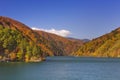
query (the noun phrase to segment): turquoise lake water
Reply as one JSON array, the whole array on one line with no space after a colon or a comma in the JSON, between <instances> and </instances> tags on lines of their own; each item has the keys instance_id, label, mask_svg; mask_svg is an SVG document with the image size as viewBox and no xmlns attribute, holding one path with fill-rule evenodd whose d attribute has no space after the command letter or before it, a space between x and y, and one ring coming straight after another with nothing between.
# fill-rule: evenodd
<instances>
[{"instance_id":1,"label":"turquoise lake water","mask_svg":"<svg viewBox=\"0 0 120 80\"><path fill-rule=\"evenodd\" d=\"M16 62L0 63L0 80L120 80L120 59L106 58L94 58L76 57L48 57L46 61L41 62L37 63L30 63Z\"/></svg>"}]
</instances>

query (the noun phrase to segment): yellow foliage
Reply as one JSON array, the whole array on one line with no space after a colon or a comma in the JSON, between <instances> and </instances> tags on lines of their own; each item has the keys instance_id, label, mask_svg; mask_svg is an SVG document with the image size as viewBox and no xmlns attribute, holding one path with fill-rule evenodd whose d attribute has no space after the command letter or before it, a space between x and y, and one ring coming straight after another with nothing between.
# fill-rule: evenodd
<instances>
[{"instance_id":1,"label":"yellow foliage","mask_svg":"<svg viewBox=\"0 0 120 80\"><path fill-rule=\"evenodd\" d=\"M10 59L11 60L15 60L16 58L16 53L12 53L9 55Z\"/></svg>"}]
</instances>

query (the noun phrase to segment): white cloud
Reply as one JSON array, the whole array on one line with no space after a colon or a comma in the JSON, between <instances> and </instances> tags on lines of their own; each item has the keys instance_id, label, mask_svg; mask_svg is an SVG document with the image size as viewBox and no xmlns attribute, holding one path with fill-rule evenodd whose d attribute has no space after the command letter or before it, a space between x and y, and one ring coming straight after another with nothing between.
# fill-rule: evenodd
<instances>
[{"instance_id":1,"label":"white cloud","mask_svg":"<svg viewBox=\"0 0 120 80\"><path fill-rule=\"evenodd\" d=\"M41 29L33 27L32 29L35 30L39 30L44 31L50 33L51 33L64 37L66 37L71 34L71 32L67 30L61 29L63 30L57 30L53 28L51 29Z\"/></svg>"}]
</instances>

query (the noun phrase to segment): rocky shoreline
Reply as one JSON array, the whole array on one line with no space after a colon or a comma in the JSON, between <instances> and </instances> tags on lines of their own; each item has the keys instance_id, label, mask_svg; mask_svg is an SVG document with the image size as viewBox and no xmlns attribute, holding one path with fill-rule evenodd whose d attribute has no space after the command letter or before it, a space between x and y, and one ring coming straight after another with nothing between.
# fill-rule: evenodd
<instances>
[{"instance_id":1,"label":"rocky shoreline","mask_svg":"<svg viewBox=\"0 0 120 80\"><path fill-rule=\"evenodd\" d=\"M45 61L47 59L44 57L40 58L33 58L29 60L25 60L21 61L17 60L11 60L10 58L6 58L0 59L0 62L38 62Z\"/></svg>"}]
</instances>

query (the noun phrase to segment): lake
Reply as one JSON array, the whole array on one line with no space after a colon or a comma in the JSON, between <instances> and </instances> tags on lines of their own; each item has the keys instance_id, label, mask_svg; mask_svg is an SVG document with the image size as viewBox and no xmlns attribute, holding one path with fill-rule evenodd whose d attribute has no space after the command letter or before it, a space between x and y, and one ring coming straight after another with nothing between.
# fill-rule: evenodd
<instances>
[{"instance_id":1,"label":"lake","mask_svg":"<svg viewBox=\"0 0 120 80\"><path fill-rule=\"evenodd\" d=\"M47 60L42 62L36 63L32 63L16 62L0 63L0 80L120 80L120 59L116 58L96 58L78 57L47 57Z\"/></svg>"}]
</instances>

